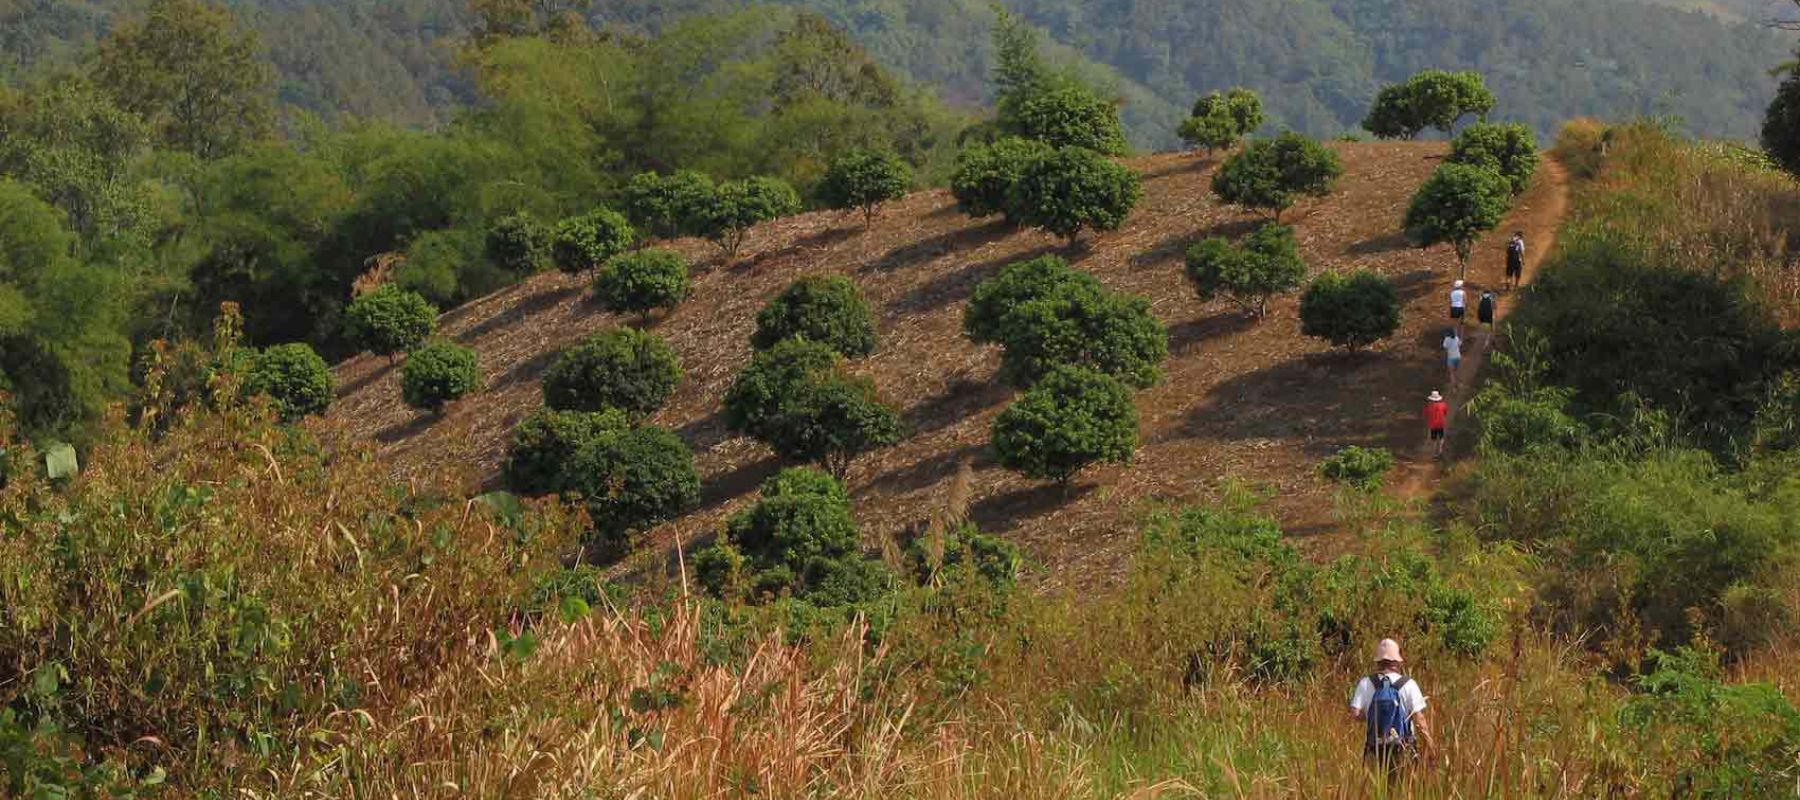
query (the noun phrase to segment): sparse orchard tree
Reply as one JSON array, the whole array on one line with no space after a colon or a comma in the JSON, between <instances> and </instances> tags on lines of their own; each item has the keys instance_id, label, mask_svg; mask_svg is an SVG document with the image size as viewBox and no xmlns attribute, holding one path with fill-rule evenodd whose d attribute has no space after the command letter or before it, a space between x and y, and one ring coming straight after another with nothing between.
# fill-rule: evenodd
<instances>
[{"instance_id":1,"label":"sparse orchard tree","mask_svg":"<svg viewBox=\"0 0 1800 800\"><path fill-rule=\"evenodd\" d=\"M1325 339L1333 345L1356 351L1390 336L1398 329L1401 319L1401 305L1393 284L1378 273L1359 271L1349 275L1330 271L1316 278L1301 297L1300 314L1303 335Z\"/></svg>"},{"instance_id":2,"label":"sparse orchard tree","mask_svg":"<svg viewBox=\"0 0 1800 800\"><path fill-rule=\"evenodd\" d=\"M791 186L777 178L754 177L744 180L721 185L710 199L701 221L700 232L721 249L727 258L736 258L749 231L755 225L797 213L803 208L799 196Z\"/></svg>"},{"instance_id":3,"label":"sparse orchard tree","mask_svg":"<svg viewBox=\"0 0 1800 800\"><path fill-rule=\"evenodd\" d=\"M1185 142L1207 153L1232 148L1264 124L1266 117L1261 99L1254 91L1243 88L1234 88L1226 92L1213 92L1196 101L1190 117L1182 123L1178 133Z\"/></svg>"},{"instance_id":4,"label":"sparse orchard tree","mask_svg":"<svg viewBox=\"0 0 1800 800\"><path fill-rule=\"evenodd\" d=\"M1040 297L1019 304L1006 312L999 326L1004 337L1000 377L1014 386L1029 387L1056 367L1068 364L1101 371L1139 389L1153 386L1162 379L1161 365L1168 355L1168 330L1150 313L1148 300L1070 282Z\"/></svg>"},{"instance_id":5,"label":"sparse orchard tree","mask_svg":"<svg viewBox=\"0 0 1800 800\"><path fill-rule=\"evenodd\" d=\"M623 206L629 218L642 234L653 238L670 239L704 234L705 222L717 190L711 178L704 173L684 170L666 176L651 172L641 173L633 177L625 186Z\"/></svg>"},{"instance_id":6,"label":"sparse orchard tree","mask_svg":"<svg viewBox=\"0 0 1800 800\"><path fill-rule=\"evenodd\" d=\"M865 225L870 224L883 203L904 198L913 181L912 167L892 150L873 150L857 149L845 153L832 162L820 183L819 196L830 208L841 210L859 209L863 212Z\"/></svg>"},{"instance_id":7,"label":"sparse orchard tree","mask_svg":"<svg viewBox=\"0 0 1800 800\"><path fill-rule=\"evenodd\" d=\"M594 412L610 408L620 410L636 420L657 412L672 394L683 376L676 355L663 339L650 333L630 328L618 328L595 334L563 352L544 374L541 385L546 406L557 410Z\"/></svg>"},{"instance_id":8,"label":"sparse orchard tree","mask_svg":"<svg viewBox=\"0 0 1800 800\"><path fill-rule=\"evenodd\" d=\"M1380 138L1412 139L1427 128L1436 128L1448 134L1462 117L1473 113L1483 118L1496 104L1496 100L1479 73L1426 70L1415 75L1403 83L1386 87L1379 94L1363 124L1363 128Z\"/></svg>"},{"instance_id":9,"label":"sparse orchard tree","mask_svg":"<svg viewBox=\"0 0 1800 800\"><path fill-rule=\"evenodd\" d=\"M242 384L242 392L245 397L266 396L270 398L280 419L285 422L293 422L309 415L324 414L335 397L335 388L329 365L306 343L289 343L268 348L255 354Z\"/></svg>"},{"instance_id":10,"label":"sparse orchard tree","mask_svg":"<svg viewBox=\"0 0 1800 800\"><path fill-rule=\"evenodd\" d=\"M682 439L664 428L644 425L611 430L582 444L570 461L564 477L566 493L581 498L595 527L596 543L617 550L628 544L630 536L675 518L699 505L700 482L691 451Z\"/></svg>"},{"instance_id":11,"label":"sparse orchard tree","mask_svg":"<svg viewBox=\"0 0 1800 800\"><path fill-rule=\"evenodd\" d=\"M955 169L950 180L951 190L964 214L977 218L1006 213L1013 223L1006 200L1012 189L1034 162L1053 153L1054 149L1038 141L1016 137L1005 137L991 143L975 144L963 150L958 156Z\"/></svg>"},{"instance_id":12,"label":"sparse orchard tree","mask_svg":"<svg viewBox=\"0 0 1800 800\"><path fill-rule=\"evenodd\" d=\"M617 312L636 312L646 324L656 309L671 309L690 296L693 289L690 264L680 253L665 249L646 249L613 257L599 272L593 286L596 298L604 309Z\"/></svg>"},{"instance_id":13,"label":"sparse orchard tree","mask_svg":"<svg viewBox=\"0 0 1800 800\"><path fill-rule=\"evenodd\" d=\"M1136 173L1092 150L1068 147L1030 163L1008 194L1009 215L1021 223L1059 236L1073 244L1084 230L1107 231L1119 229L1142 196L1142 185Z\"/></svg>"},{"instance_id":14,"label":"sparse orchard tree","mask_svg":"<svg viewBox=\"0 0 1800 800\"><path fill-rule=\"evenodd\" d=\"M567 274L578 275L598 268L615 256L631 248L636 234L625 217L609 209L600 209L588 214L564 220L556 226L553 236L553 257L557 267Z\"/></svg>"},{"instance_id":15,"label":"sparse orchard tree","mask_svg":"<svg viewBox=\"0 0 1800 800\"><path fill-rule=\"evenodd\" d=\"M1480 122L1467 127L1453 139L1449 163L1463 164L1490 169L1506 178L1514 195L1522 192L1529 184L1540 162L1536 135L1528 126L1518 123L1494 123Z\"/></svg>"},{"instance_id":16,"label":"sparse orchard tree","mask_svg":"<svg viewBox=\"0 0 1800 800\"><path fill-rule=\"evenodd\" d=\"M1051 80L1024 92L1015 101L1001 105L1000 129L1006 134L1039 141L1056 148L1075 147L1107 155L1124 155L1128 149L1117 107L1088 88L1071 80Z\"/></svg>"},{"instance_id":17,"label":"sparse orchard tree","mask_svg":"<svg viewBox=\"0 0 1800 800\"><path fill-rule=\"evenodd\" d=\"M1335 152L1317 142L1293 132L1285 132L1273 139L1257 141L1227 159L1214 177L1211 188L1222 201L1270 213L1278 223L1282 214L1302 197L1323 197L1330 194L1342 172L1342 165Z\"/></svg>"},{"instance_id":18,"label":"sparse orchard tree","mask_svg":"<svg viewBox=\"0 0 1800 800\"><path fill-rule=\"evenodd\" d=\"M1412 200L1403 223L1407 233L1421 248L1448 242L1454 248L1464 275L1474 246L1482 235L1498 226L1509 209L1511 198L1511 184L1500 174L1484 167L1461 164L1448 163L1440 166L1418 191Z\"/></svg>"},{"instance_id":19,"label":"sparse orchard tree","mask_svg":"<svg viewBox=\"0 0 1800 800\"><path fill-rule=\"evenodd\" d=\"M787 339L758 354L739 376L724 398L724 406L729 427L763 442L784 458L822 463L835 475L843 475L856 455L898 443L903 431L897 412L878 398L872 381L845 373L842 356L825 344L801 339Z\"/></svg>"},{"instance_id":20,"label":"sparse orchard tree","mask_svg":"<svg viewBox=\"0 0 1800 800\"><path fill-rule=\"evenodd\" d=\"M438 311L422 295L390 285L357 297L344 310L344 335L353 346L372 353L392 358L396 354L414 349L429 339L435 330Z\"/></svg>"},{"instance_id":21,"label":"sparse orchard tree","mask_svg":"<svg viewBox=\"0 0 1800 800\"><path fill-rule=\"evenodd\" d=\"M1276 224L1261 226L1239 245L1218 237L1208 239L1189 249L1186 255L1187 274L1202 300L1210 301L1221 295L1258 319L1266 315L1268 300L1275 295L1295 291L1306 277L1306 266L1300 255L1292 228Z\"/></svg>"},{"instance_id":22,"label":"sparse orchard tree","mask_svg":"<svg viewBox=\"0 0 1800 800\"><path fill-rule=\"evenodd\" d=\"M714 545L695 554L694 565L698 581L711 595L757 603L790 596L818 607L843 606L864 602L890 591L892 576L881 563L863 557L861 532L851 512L848 493L840 480L816 470L790 467L764 483L757 502L728 519L724 536Z\"/></svg>"},{"instance_id":23,"label":"sparse orchard tree","mask_svg":"<svg viewBox=\"0 0 1800 800\"><path fill-rule=\"evenodd\" d=\"M629 429L631 421L623 411L611 408L598 412L569 411L541 408L516 426L503 473L506 484L511 490L525 496L558 495L569 489L568 473L575 456L589 442Z\"/></svg>"},{"instance_id":24,"label":"sparse orchard tree","mask_svg":"<svg viewBox=\"0 0 1800 800\"><path fill-rule=\"evenodd\" d=\"M1098 292L1104 291L1099 281L1091 275L1073 267L1057 256L1043 256L1038 258L1013 263L1006 266L995 276L978 284L965 311L963 326L966 334L973 342L984 344L999 344L1011 338L1006 323L1007 315L1018 306L1051 295L1066 286Z\"/></svg>"},{"instance_id":25,"label":"sparse orchard tree","mask_svg":"<svg viewBox=\"0 0 1800 800\"><path fill-rule=\"evenodd\" d=\"M1760 143L1773 161L1790 174L1800 175L1800 70L1790 70L1782 80L1775 96L1767 109L1761 131Z\"/></svg>"},{"instance_id":26,"label":"sparse orchard tree","mask_svg":"<svg viewBox=\"0 0 1800 800\"><path fill-rule=\"evenodd\" d=\"M1129 463L1138 444L1138 415L1128 387L1116 379L1097 371L1060 365L997 417L992 430L992 445L1002 465L1034 479L1055 481L1066 485L1082 470L1096 463Z\"/></svg>"},{"instance_id":27,"label":"sparse orchard tree","mask_svg":"<svg viewBox=\"0 0 1800 800\"><path fill-rule=\"evenodd\" d=\"M520 212L500 218L490 225L484 241L484 252L488 260L497 267L515 276L527 276L544 270L551 262L551 232L529 213Z\"/></svg>"},{"instance_id":28,"label":"sparse orchard tree","mask_svg":"<svg viewBox=\"0 0 1800 800\"><path fill-rule=\"evenodd\" d=\"M448 341L438 340L427 344L409 354L402 368L401 380L402 398L408 406L437 413L447 404L480 389L482 380L478 357L474 350Z\"/></svg>"},{"instance_id":29,"label":"sparse orchard tree","mask_svg":"<svg viewBox=\"0 0 1800 800\"><path fill-rule=\"evenodd\" d=\"M842 355L853 358L869 355L877 345L873 314L854 281L846 276L807 276L793 283L758 313L751 344L758 350L766 350L787 339L801 338L827 345Z\"/></svg>"}]
</instances>

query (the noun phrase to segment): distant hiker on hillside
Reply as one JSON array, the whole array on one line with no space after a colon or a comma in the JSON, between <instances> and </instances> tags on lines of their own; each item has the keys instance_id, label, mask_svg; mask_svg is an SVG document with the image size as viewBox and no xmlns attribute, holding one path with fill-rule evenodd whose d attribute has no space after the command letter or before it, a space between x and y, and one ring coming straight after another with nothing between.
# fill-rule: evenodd
<instances>
[{"instance_id":1,"label":"distant hiker on hillside","mask_svg":"<svg viewBox=\"0 0 1800 800\"><path fill-rule=\"evenodd\" d=\"M1458 375L1461 362L1463 341L1457 331L1453 329L1447 329L1441 345L1445 353L1449 384L1453 390L1458 384Z\"/></svg>"},{"instance_id":2,"label":"distant hiker on hillside","mask_svg":"<svg viewBox=\"0 0 1800 800\"><path fill-rule=\"evenodd\" d=\"M1484 341L1491 340L1497 305L1497 295L1491 290L1486 290L1481 294L1478 304L1477 314L1478 322L1484 334Z\"/></svg>"},{"instance_id":3,"label":"distant hiker on hillside","mask_svg":"<svg viewBox=\"0 0 1800 800\"><path fill-rule=\"evenodd\" d=\"M1438 391L1432 391L1429 396L1423 413L1429 432L1429 437L1434 447L1434 457L1442 458L1449 414L1449 407L1443 396Z\"/></svg>"},{"instance_id":4,"label":"distant hiker on hillside","mask_svg":"<svg viewBox=\"0 0 1800 800\"><path fill-rule=\"evenodd\" d=\"M1466 314L1466 301L1467 295L1464 280L1455 280L1449 296L1450 304L1450 317L1456 325L1459 336L1462 329L1464 318Z\"/></svg>"},{"instance_id":5,"label":"distant hiker on hillside","mask_svg":"<svg viewBox=\"0 0 1800 800\"><path fill-rule=\"evenodd\" d=\"M1522 231L1516 231L1509 242L1507 248L1507 256L1505 276L1505 285L1507 289L1516 288L1522 280L1526 250L1526 246Z\"/></svg>"},{"instance_id":6,"label":"distant hiker on hillside","mask_svg":"<svg viewBox=\"0 0 1800 800\"><path fill-rule=\"evenodd\" d=\"M1426 697L1416 682L1402 672L1404 662L1397 641L1385 638L1376 646L1375 671L1358 682L1350 702L1352 716L1365 725L1364 755L1392 777L1406 763L1416 760L1422 751L1428 758L1435 755L1435 743L1428 724Z\"/></svg>"}]
</instances>

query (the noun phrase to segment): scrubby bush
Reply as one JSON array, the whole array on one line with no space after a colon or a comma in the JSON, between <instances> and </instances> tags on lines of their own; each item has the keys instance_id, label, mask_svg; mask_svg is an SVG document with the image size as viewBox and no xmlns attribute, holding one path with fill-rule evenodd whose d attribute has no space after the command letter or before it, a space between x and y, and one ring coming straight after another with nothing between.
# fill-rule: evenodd
<instances>
[{"instance_id":1,"label":"scrubby bush","mask_svg":"<svg viewBox=\"0 0 1800 800\"><path fill-rule=\"evenodd\" d=\"M631 422L624 412L612 408L597 412L565 411L543 408L530 415L516 427L503 472L507 486L521 495L534 496L563 493L571 488L568 481L568 470L577 453L590 442L614 435L629 428Z\"/></svg>"},{"instance_id":2,"label":"scrubby bush","mask_svg":"<svg viewBox=\"0 0 1800 800\"><path fill-rule=\"evenodd\" d=\"M758 502L728 520L724 541L696 555L696 572L702 585L717 597L739 597L759 604L786 596L820 607L850 606L880 597L891 584L891 577L881 565L862 556L861 536L842 483L823 473L804 469L787 469L765 483Z\"/></svg>"},{"instance_id":3,"label":"scrubby bush","mask_svg":"<svg viewBox=\"0 0 1800 800\"><path fill-rule=\"evenodd\" d=\"M1341 162L1335 153L1317 142L1293 132L1286 132L1273 139L1257 141L1227 159L1213 178L1212 189L1222 201L1269 213L1278 221L1283 213L1302 197L1323 197L1331 192L1342 172Z\"/></svg>"},{"instance_id":4,"label":"scrubby bush","mask_svg":"<svg viewBox=\"0 0 1800 800\"><path fill-rule=\"evenodd\" d=\"M1004 213L1014 222L1008 200L1013 187L1035 162L1053 153L1054 149L1036 140L1008 137L994 142L970 146L959 154L950 181L951 190L958 202L958 207L968 216L980 218Z\"/></svg>"},{"instance_id":5,"label":"scrubby bush","mask_svg":"<svg viewBox=\"0 0 1800 800\"><path fill-rule=\"evenodd\" d=\"M1395 466L1395 460L1391 452L1383 448L1366 448L1358 446L1349 446L1341 449L1335 454L1321 463L1319 471L1327 479L1367 491L1373 491L1381 488L1385 475Z\"/></svg>"},{"instance_id":6,"label":"scrubby bush","mask_svg":"<svg viewBox=\"0 0 1800 800\"><path fill-rule=\"evenodd\" d=\"M1068 283L1035 299L1017 304L1005 313L999 326L1003 345L1001 378L1016 386L1028 387L1058 365L1082 366L1102 372L1137 388L1147 388L1161 381L1161 365L1168 355L1168 331L1151 312L1147 299L1088 287L1081 283Z\"/></svg>"},{"instance_id":7,"label":"scrubby bush","mask_svg":"<svg viewBox=\"0 0 1800 800\"><path fill-rule=\"evenodd\" d=\"M1678 787L1673 796L1716 799L1784 796L1793 790L1795 753L1800 751L1800 712L1776 684L1729 682L1715 655L1695 647L1653 652L1653 670L1636 681L1640 692L1629 700L1620 715L1642 762L1668 786Z\"/></svg>"},{"instance_id":8,"label":"scrubby bush","mask_svg":"<svg viewBox=\"0 0 1800 800\"><path fill-rule=\"evenodd\" d=\"M414 349L425 342L435 331L438 310L418 294L389 285L355 298L346 308L344 314L345 337L356 347L379 355L388 356Z\"/></svg>"},{"instance_id":9,"label":"scrubby bush","mask_svg":"<svg viewBox=\"0 0 1800 800\"><path fill-rule=\"evenodd\" d=\"M704 173L684 170L666 176L651 172L635 175L624 188L623 207L630 220L643 234L653 238L670 239L703 234L705 221L717 190L711 178Z\"/></svg>"},{"instance_id":10,"label":"scrubby bush","mask_svg":"<svg viewBox=\"0 0 1800 800\"><path fill-rule=\"evenodd\" d=\"M1123 155L1128 148L1116 106L1086 87L1070 82L1058 82L1021 95L1016 101L1003 104L1000 115L1000 128L1006 134L1039 141L1057 148L1073 147L1106 155Z\"/></svg>"},{"instance_id":11,"label":"scrubby bush","mask_svg":"<svg viewBox=\"0 0 1800 800\"><path fill-rule=\"evenodd\" d=\"M866 224L870 223L883 203L904 198L913 181L911 165L891 150L867 150L859 149L846 152L833 161L823 177L818 188L819 197L830 208L842 210L858 209L863 212Z\"/></svg>"},{"instance_id":12,"label":"scrubby bush","mask_svg":"<svg viewBox=\"0 0 1800 800\"><path fill-rule=\"evenodd\" d=\"M1385 278L1373 272L1359 271L1349 275L1330 271L1316 278L1302 296L1299 310L1303 335L1325 339L1333 345L1355 351L1391 335L1400 327L1401 305L1393 284Z\"/></svg>"},{"instance_id":13,"label":"scrubby bush","mask_svg":"<svg viewBox=\"0 0 1800 800\"><path fill-rule=\"evenodd\" d=\"M691 451L682 439L666 429L648 425L610 429L580 445L563 473L563 491L583 500L600 544L617 547L626 543L630 535L675 518L696 506L700 499L700 482Z\"/></svg>"},{"instance_id":14,"label":"scrubby bush","mask_svg":"<svg viewBox=\"0 0 1800 800\"><path fill-rule=\"evenodd\" d=\"M762 441L783 457L824 463L835 475L842 475L856 455L898 442L902 432L897 412L878 398L872 382L843 372L841 355L827 345L802 339L787 339L758 354L739 376L724 398L725 418L732 429Z\"/></svg>"},{"instance_id":15,"label":"scrubby bush","mask_svg":"<svg viewBox=\"0 0 1800 800\"><path fill-rule=\"evenodd\" d=\"M1051 480L1066 484L1083 469L1095 463L1129 463L1138 443L1138 415L1128 387L1113 377L1085 368L1060 366L1053 369L994 421L991 442L1001 464L1030 478Z\"/></svg>"},{"instance_id":16,"label":"scrubby bush","mask_svg":"<svg viewBox=\"0 0 1800 800\"><path fill-rule=\"evenodd\" d=\"M554 260L558 268L567 274L581 274L598 268L615 256L628 250L634 242L635 233L624 216L607 209L600 209L585 215L566 219L557 225L553 233L552 250Z\"/></svg>"},{"instance_id":17,"label":"scrubby bush","mask_svg":"<svg viewBox=\"0 0 1800 800\"><path fill-rule=\"evenodd\" d=\"M486 234L484 250L488 260L499 268L516 276L532 275L545 269L551 264L551 232L530 213L520 212L500 218L491 224Z\"/></svg>"},{"instance_id":18,"label":"scrubby bush","mask_svg":"<svg viewBox=\"0 0 1800 800\"><path fill-rule=\"evenodd\" d=\"M1024 225L1035 227L1074 242L1083 230L1108 231L1119 228L1142 196L1141 182L1136 173L1091 150L1068 147L1030 162L1008 193L1009 216Z\"/></svg>"},{"instance_id":19,"label":"scrubby bush","mask_svg":"<svg viewBox=\"0 0 1800 800\"><path fill-rule=\"evenodd\" d=\"M1234 88L1226 92L1213 92L1196 101L1190 117L1182 123L1178 133L1185 142L1206 152L1234 147L1266 122L1261 98L1254 91L1243 88Z\"/></svg>"},{"instance_id":20,"label":"scrubby bush","mask_svg":"<svg viewBox=\"0 0 1800 800\"><path fill-rule=\"evenodd\" d=\"M446 404L476 391L481 387L482 377L477 355L474 350L451 342L439 340L430 343L410 354L402 367L401 382L402 396L405 403L411 407L438 412Z\"/></svg>"},{"instance_id":21,"label":"scrubby bush","mask_svg":"<svg viewBox=\"0 0 1800 800\"><path fill-rule=\"evenodd\" d=\"M1486 168L1506 178L1514 194L1521 192L1528 186L1540 162L1537 137L1530 127L1519 123L1490 123L1482 122L1467 127L1452 140L1452 150L1447 162Z\"/></svg>"},{"instance_id":22,"label":"scrubby bush","mask_svg":"<svg viewBox=\"0 0 1800 800\"><path fill-rule=\"evenodd\" d=\"M848 357L866 356L875 350L876 334L873 316L867 303L852 279L839 275L805 277L793 283L758 313L751 344L758 350L766 350L786 339L801 338L826 345Z\"/></svg>"},{"instance_id":23,"label":"scrubby bush","mask_svg":"<svg viewBox=\"0 0 1800 800\"><path fill-rule=\"evenodd\" d=\"M925 586L949 583L960 577L972 577L999 591L1009 591L1015 586L1023 561L1023 555L1017 546L1002 538L984 534L971 523L945 531L930 531L914 540L905 551L905 562L915 581Z\"/></svg>"},{"instance_id":24,"label":"scrubby bush","mask_svg":"<svg viewBox=\"0 0 1800 800\"><path fill-rule=\"evenodd\" d=\"M679 252L663 249L647 249L614 257L601 269L594 283L595 296L603 308L611 311L640 313L646 322L655 310L672 308L691 295L693 287L689 262Z\"/></svg>"},{"instance_id":25,"label":"scrubby bush","mask_svg":"<svg viewBox=\"0 0 1800 800\"><path fill-rule=\"evenodd\" d=\"M650 333L628 328L618 328L595 334L563 352L541 378L545 404L552 409L567 411L599 411L609 408L619 409L635 419L647 416L660 409L674 391L683 376L676 355L663 339Z\"/></svg>"},{"instance_id":26,"label":"scrubby bush","mask_svg":"<svg viewBox=\"0 0 1800 800\"><path fill-rule=\"evenodd\" d=\"M1210 238L1189 249L1186 255L1186 272L1202 300L1210 301L1221 295L1257 318L1265 316L1270 297L1298 289L1306 275L1306 266L1300 256L1292 228L1274 224L1261 226L1239 246L1219 237Z\"/></svg>"},{"instance_id":27,"label":"scrubby bush","mask_svg":"<svg viewBox=\"0 0 1800 800\"><path fill-rule=\"evenodd\" d=\"M803 208L799 196L791 186L777 178L755 177L744 180L723 184L711 195L702 215L698 232L718 246L728 258L736 258L749 231L755 225L797 213Z\"/></svg>"},{"instance_id":28,"label":"scrubby bush","mask_svg":"<svg viewBox=\"0 0 1800 800\"><path fill-rule=\"evenodd\" d=\"M1386 87L1379 94L1363 124L1364 129L1381 138L1413 139L1426 128L1435 128L1448 133L1461 118L1471 113L1485 117L1497 102L1478 72L1451 72L1427 70L1415 75L1403 83Z\"/></svg>"},{"instance_id":29,"label":"scrubby bush","mask_svg":"<svg viewBox=\"0 0 1800 800\"><path fill-rule=\"evenodd\" d=\"M291 423L309 415L322 414L328 409L335 396L334 382L328 365L308 344L290 343L271 347L256 353L242 384L244 396L268 396L281 420Z\"/></svg>"},{"instance_id":30,"label":"scrubby bush","mask_svg":"<svg viewBox=\"0 0 1800 800\"><path fill-rule=\"evenodd\" d=\"M1083 290L1104 291L1103 286L1092 276L1073 267L1057 256L1043 256L1038 258L1012 263L1003 268L997 275L977 285L966 309L963 324L965 333L976 343L1002 343L1012 337L1004 323L1008 314L1018 306L1056 293L1066 286Z\"/></svg>"},{"instance_id":31,"label":"scrubby bush","mask_svg":"<svg viewBox=\"0 0 1800 800\"><path fill-rule=\"evenodd\" d=\"M1583 117L1571 120L1559 130L1552 151L1557 162L1567 168L1571 176L1582 179L1590 179L1598 174L1605 161L1607 145L1613 133L1607 124L1594 118Z\"/></svg>"},{"instance_id":32,"label":"scrubby bush","mask_svg":"<svg viewBox=\"0 0 1800 800\"><path fill-rule=\"evenodd\" d=\"M1783 169L1792 174L1800 175L1800 71L1790 70L1780 83L1775 96L1766 110L1760 136L1760 142L1765 152Z\"/></svg>"},{"instance_id":33,"label":"scrubby bush","mask_svg":"<svg viewBox=\"0 0 1800 800\"><path fill-rule=\"evenodd\" d=\"M1403 223L1407 233L1421 248L1443 243L1452 244L1464 273L1474 246L1481 236L1500 224L1511 205L1511 185L1504 176L1485 167L1454 163L1439 166L1413 197Z\"/></svg>"}]
</instances>

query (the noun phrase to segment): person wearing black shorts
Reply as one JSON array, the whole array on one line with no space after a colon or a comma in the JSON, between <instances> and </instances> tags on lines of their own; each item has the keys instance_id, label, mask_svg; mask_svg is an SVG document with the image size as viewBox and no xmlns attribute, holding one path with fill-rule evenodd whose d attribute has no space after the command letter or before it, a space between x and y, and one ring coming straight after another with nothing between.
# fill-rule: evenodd
<instances>
[{"instance_id":1,"label":"person wearing black shorts","mask_svg":"<svg viewBox=\"0 0 1800 800\"><path fill-rule=\"evenodd\" d=\"M1515 232L1508 244L1505 275L1507 288L1511 289L1519 285L1522 279L1525 257L1525 243L1522 232Z\"/></svg>"},{"instance_id":2,"label":"person wearing black shorts","mask_svg":"<svg viewBox=\"0 0 1800 800\"><path fill-rule=\"evenodd\" d=\"M1462 332L1463 320L1466 315L1467 305L1467 294L1464 280L1456 280L1453 284L1453 288L1449 295L1450 305L1450 317L1456 326L1459 338Z\"/></svg>"}]
</instances>

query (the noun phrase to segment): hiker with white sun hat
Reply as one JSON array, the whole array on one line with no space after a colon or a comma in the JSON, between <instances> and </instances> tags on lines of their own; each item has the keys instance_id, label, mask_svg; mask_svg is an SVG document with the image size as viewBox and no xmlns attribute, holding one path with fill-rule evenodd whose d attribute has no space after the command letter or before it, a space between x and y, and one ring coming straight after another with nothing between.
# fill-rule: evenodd
<instances>
[{"instance_id":1,"label":"hiker with white sun hat","mask_svg":"<svg viewBox=\"0 0 1800 800\"><path fill-rule=\"evenodd\" d=\"M1434 447L1434 458L1442 458L1444 445L1447 436L1447 426L1449 415L1449 406L1443 395L1435 390L1428 395L1423 414L1428 428L1430 440Z\"/></svg>"},{"instance_id":2,"label":"hiker with white sun hat","mask_svg":"<svg viewBox=\"0 0 1800 800\"><path fill-rule=\"evenodd\" d=\"M1435 745L1426 715L1427 699L1418 683L1405 674L1404 662L1399 643L1393 639L1383 639L1376 645L1374 657L1375 671L1358 681L1350 702L1351 716L1364 723L1364 754L1391 776L1403 765L1414 760L1422 753L1429 758L1435 756Z\"/></svg>"}]
</instances>

